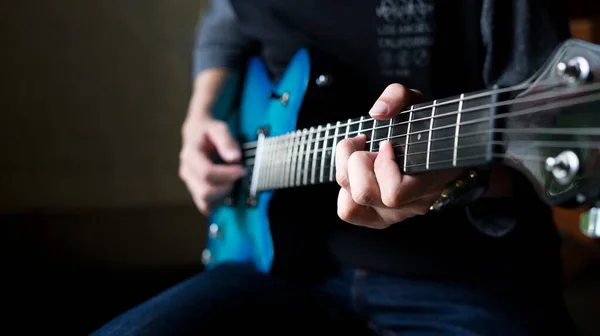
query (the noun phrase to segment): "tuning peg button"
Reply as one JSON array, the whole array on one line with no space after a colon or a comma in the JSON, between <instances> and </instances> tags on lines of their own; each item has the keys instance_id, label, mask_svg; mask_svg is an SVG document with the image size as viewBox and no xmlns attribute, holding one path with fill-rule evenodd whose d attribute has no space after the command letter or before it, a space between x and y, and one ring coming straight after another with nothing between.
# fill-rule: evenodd
<instances>
[{"instance_id":1,"label":"tuning peg button","mask_svg":"<svg viewBox=\"0 0 600 336\"><path fill-rule=\"evenodd\" d=\"M589 62L584 58L579 56L571 59L566 62L561 62L556 65L557 74L562 77L568 82L573 83L580 81L585 81L590 77L591 71Z\"/></svg>"},{"instance_id":2,"label":"tuning peg button","mask_svg":"<svg viewBox=\"0 0 600 336\"><path fill-rule=\"evenodd\" d=\"M565 151L554 157L549 157L546 159L545 166L546 170L552 174L556 181L562 185L565 185L569 184L578 172L580 163L577 154L571 151Z\"/></svg>"}]
</instances>

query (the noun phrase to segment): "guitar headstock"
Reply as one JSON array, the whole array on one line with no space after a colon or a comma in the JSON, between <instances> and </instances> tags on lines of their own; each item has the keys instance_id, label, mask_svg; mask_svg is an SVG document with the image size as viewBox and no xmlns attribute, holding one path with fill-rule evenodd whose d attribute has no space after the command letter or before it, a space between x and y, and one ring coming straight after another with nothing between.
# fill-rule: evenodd
<instances>
[{"instance_id":1,"label":"guitar headstock","mask_svg":"<svg viewBox=\"0 0 600 336\"><path fill-rule=\"evenodd\" d=\"M499 117L498 139L501 139L504 163L515 167L526 175L544 200L551 205L568 205L595 202L600 194L600 46L577 40L568 40L560 46L532 79L516 87L515 95L509 99L503 115Z\"/></svg>"}]
</instances>

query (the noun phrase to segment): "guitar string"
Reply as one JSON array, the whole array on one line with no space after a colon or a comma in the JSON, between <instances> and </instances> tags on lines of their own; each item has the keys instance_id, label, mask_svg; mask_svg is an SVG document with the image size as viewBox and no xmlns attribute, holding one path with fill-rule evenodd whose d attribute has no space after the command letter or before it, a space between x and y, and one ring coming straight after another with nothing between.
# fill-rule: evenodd
<instances>
[{"instance_id":1,"label":"guitar string","mask_svg":"<svg viewBox=\"0 0 600 336\"><path fill-rule=\"evenodd\" d=\"M306 169L311 166L305 164L303 167L298 166L296 170L289 165L285 171L275 165L271 167L275 171L279 170L280 174L273 176L268 176L269 181L266 184L265 178L261 179L258 185L260 190L266 190L279 187L312 184L324 182L330 182L331 164L324 165L323 170L313 172L318 179L312 179L313 171ZM594 141L582 143L578 141L569 141L560 143L542 143L529 146L525 151L532 151L556 148L564 143L568 146L569 142L575 144L578 148L585 149L595 149L600 151L600 141ZM491 153L492 158L515 160L527 163L544 164L547 157L541 157L527 154L495 153ZM475 160L486 160L490 157L484 154L477 154L477 155L458 157L456 161L458 167L463 162ZM453 164L453 159L443 159L445 160L430 161L429 166L443 164L448 166ZM426 163L417 163L407 165L403 171L416 168L422 168L426 167ZM311 174L311 179L303 181L296 182L298 177L308 176L309 171ZM327 172L327 174L322 174L322 181L321 178L321 172ZM405 155L401 154L395 157L402 157ZM522 142L532 144L523 140ZM285 164L284 162L279 164Z\"/></svg>"},{"instance_id":2,"label":"guitar string","mask_svg":"<svg viewBox=\"0 0 600 336\"><path fill-rule=\"evenodd\" d=\"M597 148L600 152L600 141L577 141L573 140L565 141L544 141L516 140L509 141L491 141L483 144L462 145L455 148L463 149L482 147L505 145L509 143L514 144L525 144L530 146L524 147L526 150L530 150L544 148L561 148L565 147L581 149L590 149ZM423 155L427 153L427 151L421 151L417 152L412 152L407 155L403 153L395 155L396 158L415 155ZM430 150L429 153L444 152L453 151L455 147L444 147L446 148L441 148ZM252 163L255 158L250 156L245 162Z\"/></svg>"},{"instance_id":3,"label":"guitar string","mask_svg":"<svg viewBox=\"0 0 600 336\"><path fill-rule=\"evenodd\" d=\"M357 121L350 123L353 124L364 123L374 121L383 124L374 126L356 131L349 131L348 135L358 134L364 132L385 129L391 127L412 124L449 117L456 116L460 113L461 114L484 111L488 109L515 104L533 102L548 98L560 98L561 95L573 95L574 92L566 90L559 93L555 92L541 93L525 97L513 99L501 102L483 105L455 111L448 112L444 114L425 117L408 121L396 122L389 122L386 120L363 119L362 121ZM327 131L327 127L321 126L319 131L316 126L309 129L298 130L281 135L270 137L266 140L271 141L281 140L285 136L303 136L307 134L323 133ZM593 84L586 84L584 89L576 92L578 94L588 94L596 92L600 89L600 82ZM251 149L256 148L257 141L247 142L242 145L242 149ZM349 123L337 125L330 125L329 130L348 126ZM428 129L417 132L411 133L411 135L431 131ZM456 127L456 124L444 126L445 128ZM309 143L315 141L315 139L306 139ZM327 140L334 138L328 135ZM440 128L432 128L433 131ZM409 110L405 112L415 112ZM326 138L321 138L318 140L323 140ZM440 106L435 105L436 108Z\"/></svg>"},{"instance_id":4,"label":"guitar string","mask_svg":"<svg viewBox=\"0 0 600 336\"><path fill-rule=\"evenodd\" d=\"M329 174L325 175L323 180L319 179L309 180L305 182L301 179L298 183L297 177L305 172L301 169L296 171L296 175L279 175L275 177L271 177L270 181L261 180L258 184L258 191L270 190L275 189L310 184L314 184L330 182L335 182L329 179ZM509 154L495 153L490 154L494 159L517 160L525 163L540 164L544 164L547 158L531 155L522 155L517 158ZM457 164L461 162L477 160L484 160L488 159L488 155L483 154L457 158ZM453 162L452 158L445 160L439 160L435 162L430 162L430 165L448 164ZM421 168L426 165L423 163L421 164L417 164L407 165L406 169L415 168Z\"/></svg>"},{"instance_id":5,"label":"guitar string","mask_svg":"<svg viewBox=\"0 0 600 336\"><path fill-rule=\"evenodd\" d=\"M570 106L574 105L573 101L579 101L574 104L580 104L588 101L596 101L600 98L600 94L597 94L592 97L578 97L567 100L560 101L553 104L548 104L541 107L535 107L509 113L493 116L492 118L486 117L458 124L461 126L472 124L476 122L487 122L492 119L503 119L521 115L547 111L562 106ZM452 137L424 140L420 143L432 143L456 138L456 136L452 136ZM310 142L306 141L304 146L303 155L310 155L305 152L314 153L315 149L310 147ZM331 150L335 147L329 147L325 148L319 148L315 150L318 152ZM393 138L405 137L413 135L417 133L409 133L402 135L398 135ZM472 134L459 134L458 139L469 136L472 136ZM277 153L282 152L289 151L288 147L278 150ZM483 134L489 134L494 130L485 130ZM437 130L449 127L441 127L439 128L434 128L433 131ZM250 157L255 154L255 149L252 154L245 156ZM417 143L409 143L409 147L416 144ZM405 146L403 145L393 145L396 147ZM502 133L501 131L493 131L495 132ZM457 127L452 124L452 128ZM587 101L584 98L588 98ZM316 141L311 142L315 143Z\"/></svg>"},{"instance_id":6,"label":"guitar string","mask_svg":"<svg viewBox=\"0 0 600 336\"><path fill-rule=\"evenodd\" d=\"M525 151L532 151L538 149L547 149L565 147L574 147L582 149L596 149L600 150L600 141L571 141L573 140L558 142L560 141L533 141L520 140L515 142L528 144L529 146L525 148ZM272 164L271 168L277 171L278 166L288 164L287 171L282 172L285 174L278 177L270 177L273 183L277 184L284 183L292 177L292 171L294 176L303 175L309 166L304 161L304 167L297 166L296 169L289 166L290 163L280 161ZM515 159L523 161L532 161L531 156L526 156L519 154L491 153L494 158L506 158ZM457 158L457 164L466 160L487 159L486 155L479 154L473 156ZM447 160L430 161L429 165L447 164L453 162L452 158ZM407 165L405 169L427 166L427 163L418 163L416 164ZM326 160L327 164L322 167L323 171L327 171L331 174L331 169L330 160ZM490 145L505 144L502 141L496 141ZM409 153L408 156L417 154L422 155L427 152L422 152L418 153ZM439 151L446 151L453 150L454 148L439 149ZM406 156L403 153L395 156L397 158ZM546 158L537 158L538 161L543 162ZM459 148L473 147L469 146L460 146ZM595 129L600 132L600 127ZM312 161L310 156L307 161ZM327 174L327 180L329 180L329 174ZM311 184L315 181L311 179ZM324 173L322 178L325 179Z\"/></svg>"},{"instance_id":7,"label":"guitar string","mask_svg":"<svg viewBox=\"0 0 600 336\"><path fill-rule=\"evenodd\" d=\"M561 128L563 129L551 128L543 129L542 127L537 129L495 129L472 132L461 134L459 135L459 139L479 135L502 134L524 135L533 134L551 134L574 135L579 135L600 136L600 128L588 128L584 129L578 128ZM448 140L452 140L456 138L455 134L450 136L436 138L431 141L432 142ZM429 143L428 139L419 141L410 142L409 146ZM249 150L245 153L249 154L244 158L254 158L255 150ZM408 136L406 135L399 135L381 140L399 139ZM392 148L400 148L405 146L405 144L392 144ZM276 153L283 153L288 151L289 149L285 148L276 150ZM321 148L316 151L324 151L333 150L333 147L326 147L325 149ZM510 140L512 141L506 141L513 143L518 141ZM481 147L486 145L477 145ZM459 146L458 149L463 148Z\"/></svg>"}]
</instances>

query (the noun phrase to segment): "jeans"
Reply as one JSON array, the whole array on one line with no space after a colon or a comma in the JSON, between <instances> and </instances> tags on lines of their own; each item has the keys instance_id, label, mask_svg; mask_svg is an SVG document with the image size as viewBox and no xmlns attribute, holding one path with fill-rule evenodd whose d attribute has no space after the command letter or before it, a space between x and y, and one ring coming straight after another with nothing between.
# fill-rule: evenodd
<instances>
[{"instance_id":1,"label":"jeans","mask_svg":"<svg viewBox=\"0 0 600 336\"><path fill-rule=\"evenodd\" d=\"M420 281L372 273L363 270L343 269L340 276L328 280L317 288L301 287L273 276L261 274L244 265L228 264L196 275L115 318L91 335L236 335L240 334L285 335L307 335L330 333L336 335L503 335L546 335L549 328L557 335L567 335L557 327L563 315L552 315L551 311L557 311L546 303L521 305L503 295L461 284Z\"/></svg>"}]
</instances>

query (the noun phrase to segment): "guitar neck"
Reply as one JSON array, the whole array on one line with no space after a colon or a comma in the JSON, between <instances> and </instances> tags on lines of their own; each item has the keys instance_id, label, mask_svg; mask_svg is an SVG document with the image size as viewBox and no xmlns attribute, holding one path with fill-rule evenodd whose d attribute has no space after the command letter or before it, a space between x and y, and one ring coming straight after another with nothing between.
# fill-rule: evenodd
<instances>
[{"instance_id":1,"label":"guitar neck","mask_svg":"<svg viewBox=\"0 0 600 336\"><path fill-rule=\"evenodd\" d=\"M462 95L411 106L390 120L377 120L366 116L309 128L278 136L261 139L255 144L254 156L249 162L253 168L252 185L256 191L305 186L335 181L335 156L337 143L344 139L362 134L366 135L367 139L365 151L378 152L380 141L389 140L393 146L399 167L403 173L414 174L430 171L482 165L493 160L493 135L497 93L482 92Z\"/></svg>"}]
</instances>

